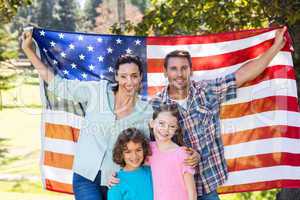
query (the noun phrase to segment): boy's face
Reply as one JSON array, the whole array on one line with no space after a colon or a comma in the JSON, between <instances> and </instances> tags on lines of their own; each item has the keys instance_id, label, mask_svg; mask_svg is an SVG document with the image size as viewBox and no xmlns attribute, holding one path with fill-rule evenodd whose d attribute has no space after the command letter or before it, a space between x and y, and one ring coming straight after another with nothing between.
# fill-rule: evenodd
<instances>
[{"instance_id":1,"label":"boy's face","mask_svg":"<svg viewBox=\"0 0 300 200\"><path fill-rule=\"evenodd\" d=\"M192 76L191 66L190 66L187 58L179 57L170 57L168 60L168 65L166 69L165 70L165 75L168 79L169 83L169 87L170 86L176 90L185 90L188 88L190 80L191 74Z\"/></svg>"},{"instance_id":2,"label":"boy's face","mask_svg":"<svg viewBox=\"0 0 300 200\"><path fill-rule=\"evenodd\" d=\"M142 146L140 143L135 143L131 141L127 143L126 148L123 152L124 162L125 160L125 165L124 169L129 170L133 170L141 166L142 163L144 159L144 154Z\"/></svg>"}]
</instances>

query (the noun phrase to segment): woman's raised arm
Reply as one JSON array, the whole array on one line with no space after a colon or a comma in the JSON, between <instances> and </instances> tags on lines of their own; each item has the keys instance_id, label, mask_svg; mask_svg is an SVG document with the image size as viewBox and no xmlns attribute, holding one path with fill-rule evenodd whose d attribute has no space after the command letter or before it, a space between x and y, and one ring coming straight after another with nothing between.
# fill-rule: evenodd
<instances>
[{"instance_id":1,"label":"woman's raised arm","mask_svg":"<svg viewBox=\"0 0 300 200\"><path fill-rule=\"evenodd\" d=\"M47 67L36 54L32 46L33 42L32 41L32 31L24 31L22 34L22 48L24 52L35 68L38 72L41 78L48 83L54 78L54 73L50 70Z\"/></svg>"}]
</instances>

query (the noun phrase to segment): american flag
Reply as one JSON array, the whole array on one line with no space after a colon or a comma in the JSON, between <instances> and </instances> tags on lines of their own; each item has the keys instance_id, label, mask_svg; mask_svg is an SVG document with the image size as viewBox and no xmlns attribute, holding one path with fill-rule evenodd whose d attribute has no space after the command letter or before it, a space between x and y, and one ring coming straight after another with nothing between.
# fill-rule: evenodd
<instances>
[{"instance_id":1,"label":"american flag","mask_svg":"<svg viewBox=\"0 0 300 200\"><path fill-rule=\"evenodd\" d=\"M300 187L300 118L295 77L291 53L293 48L287 32L286 37L288 41L285 47L277 54L264 72L254 80L247 83L238 89L238 98L222 104L221 113L222 135L225 148L225 155L229 170L229 180L219 189L219 193L229 193L285 187ZM105 35L56 31L34 28L33 33L42 61L64 78L85 81L105 79L113 81L114 63L118 56L125 53L137 55L143 59L145 66L144 71L142 95L149 98L168 83L163 74L163 60L166 54L176 49L187 50L191 53L195 80L212 79L234 72L249 60L257 58L273 44L276 28L270 28L197 36L144 37L113 35ZM44 187L49 190L68 193L72 193L72 167L74 152L74 146L79 136L79 132L84 114L85 105L57 98L47 91L46 84L41 80L42 99L44 104L42 118L42 147L41 168Z\"/></svg>"}]
</instances>

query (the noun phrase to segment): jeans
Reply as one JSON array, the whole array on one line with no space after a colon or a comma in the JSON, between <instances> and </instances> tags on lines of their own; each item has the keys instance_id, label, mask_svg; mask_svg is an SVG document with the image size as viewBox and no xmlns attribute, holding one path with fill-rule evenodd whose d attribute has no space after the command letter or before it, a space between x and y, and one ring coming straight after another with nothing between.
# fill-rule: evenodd
<instances>
[{"instance_id":1,"label":"jeans","mask_svg":"<svg viewBox=\"0 0 300 200\"><path fill-rule=\"evenodd\" d=\"M103 186L100 186L101 179L101 175L100 171L99 171L94 181L92 181L76 173L73 173L73 189L75 197L75 200L106 200L107 198L107 187Z\"/></svg>"},{"instance_id":2,"label":"jeans","mask_svg":"<svg viewBox=\"0 0 300 200\"><path fill-rule=\"evenodd\" d=\"M203 195L198 197L197 200L220 200L217 192L215 191L212 192L207 194L203 194Z\"/></svg>"}]
</instances>

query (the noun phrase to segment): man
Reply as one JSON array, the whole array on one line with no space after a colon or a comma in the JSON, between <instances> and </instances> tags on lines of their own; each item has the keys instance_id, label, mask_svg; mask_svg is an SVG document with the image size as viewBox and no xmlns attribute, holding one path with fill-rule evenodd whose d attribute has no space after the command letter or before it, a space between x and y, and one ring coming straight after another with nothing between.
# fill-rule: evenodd
<instances>
[{"instance_id":1,"label":"man","mask_svg":"<svg viewBox=\"0 0 300 200\"><path fill-rule=\"evenodd\" d=\"M252 80L262 73L277 53L284 47L285 43L284 34L287 28L285 27L276 32L274 44L260 57L245 64L236 72L214 80L197 82L191 81L192 71L192 64L189 52L178 50L171 52L165 57L164 68L164 74L168 79L169 83L152 101L154 108L162 104L178 104L181 117L180 124L184 131L184 143L198 152L200 156L199 166L197 168L195 178L198 196L198 200L218 200L217 187L223 184L226 180L228 176L227 166L224 155L224 148L221 137L220 122L220 118L219 114L220 108L220 104L231 99L236 98L236 89L248 81Z\"/></svg>"}]
</instances>

